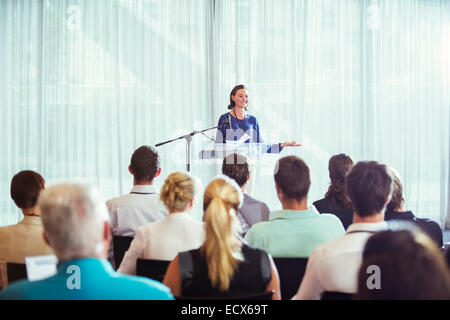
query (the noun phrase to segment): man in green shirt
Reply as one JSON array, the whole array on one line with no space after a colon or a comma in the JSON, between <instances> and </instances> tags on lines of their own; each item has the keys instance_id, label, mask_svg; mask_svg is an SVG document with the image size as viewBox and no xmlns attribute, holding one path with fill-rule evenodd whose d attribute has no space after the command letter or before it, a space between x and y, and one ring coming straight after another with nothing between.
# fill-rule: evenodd
<instances>
[{"instance_id":1,"label":"man in green shirt","mask_svg":"<svg viewBox=\"0 0 450 320\"><path fill-rule=\"evenodd\" d=\"M313 206L308 208L307 197L311 182L309 168L303 160L296 156L287 156L279 160L276 165L274 176L277 195L282 205L283 210L271 212L268 221L257 223L251 227L245 237L246 241L251 245L266 251L274 257L286 257L307 258L317 246L335 239L343 235L345 231L340 220L333 214L320 214Z\"/></svg>"}]
</instances>

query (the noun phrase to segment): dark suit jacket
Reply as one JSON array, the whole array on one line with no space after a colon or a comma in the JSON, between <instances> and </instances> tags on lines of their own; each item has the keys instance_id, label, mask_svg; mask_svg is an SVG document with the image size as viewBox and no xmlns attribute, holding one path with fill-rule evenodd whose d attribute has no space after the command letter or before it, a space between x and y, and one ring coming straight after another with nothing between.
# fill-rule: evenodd
<instances>
[{"instance_id":1,"label":"dark suit jacket","mask_svg":"<svg viewBox=\"0 0 450 320\"><path fill-rule=\"evenodd\" d=\"M385 211L385 221L394 220L404 220L413 222L417 226L424 232L433 240L434 240L439 247L443 247L443 236L442 231L439 225L434 221L429 219L423 218L419 218L415 217L411 211L401 212Z\"/></svg>"},{"instance_id":2,"label":"dark suit jacket","mask_svg":"<svg viewBox=\"0 0 450 320\"><path fill-rule=\"evenodd\" d=\"M313 204L320 213L328 213L336 215L341 221L345 230L347 229L349 225L353 223L353 210L350 208L346 208L339 203L335 203L328 198L324 198L313 203Z\"/></svg>"}]
</instances>

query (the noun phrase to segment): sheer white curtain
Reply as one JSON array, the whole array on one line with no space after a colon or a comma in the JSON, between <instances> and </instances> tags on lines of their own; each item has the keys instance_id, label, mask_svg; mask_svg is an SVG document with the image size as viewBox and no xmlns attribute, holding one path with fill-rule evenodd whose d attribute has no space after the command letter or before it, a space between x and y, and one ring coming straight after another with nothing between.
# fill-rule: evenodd
<instances>
[{"instance_id":1,"label":"sheer white curtain","mask_svg":"<svg viewBox=\"0 0 450 320\"><path fill-rule=\"evenodd\" d=\"M295 139L304 145L300 148L286 148L281 155L296 154L305 159L311 169L312 181L309 202L322 197L328 186L328 159L333 154L346 152L356 160L380 160L396 168L402 176L407 208L419 216L434 219L443 227L449 210L450 64L450 5L448 1L390 0L386 1L328 0L251 0L133 1L129 0L71 1L0 1L0 141L2 148L0 176L0 225L15 223L21 217L9 196L10 177L22 169L32 169L41 173L49 185L61 180L78 179L99 185L105 199L130 191L132 180L127 168L132 151L143 143L150 145L197 130L214 126L220 114L225 112L233 85L244 83L249 87L251 113L257 115L265 142L276 142ZM160 187L170 171L185 170L185 142L181 140L158 148L162 158L163 173L155 182ZM274 189L271 166L264 165L259 171L252 191L255 197L264 199L273 210L280 207ZM196 161L191 170L206 184L216 172L213 166ZM198 134L193 140L193 160L198 147L210 140Z\"/></svg>"},{"instance_id":2,"label":"sheer white curtain","mask_svg":"<svg viewBox=\"0 0 450 320\"><path fill-rule=\"evenodd\" d=\"M328 187L328 160L333 154L345 152L357 160L376 160L385 162L399 171L404 185L405 209L411 209L417 216L435 219L443 228L448 211L449 155L449 126L450 108L449 91L450 61L450 3L446 1L319 1L219 0L215 9L214 83L218 88L214 97L217 114L225 110L229 92L235 83L245 83L249 88L251 112L259 118L265 139L273 142L294 139L305 145L298 149L285 149L282 154L296 154L302 157L311 168L312 183L309 202L322 198ZM268 175L258 175L254 190L256 196L268 201L271 209L279 208L272 178Z\"/></svg>"},{"instance_id":3,"label":"sheer white curtain","mask_svg":"<svg viewBox=\"0 0 450 320\"><path fill-rule=\"evenodd\" d=\"M131 191L133 179L127 170L132 152L143 144L155 145L159 142L211 125L210 97L208 70L208 33L210 22L210 1L190 1L17 1L0 1L0 40L2 44L0 81L1 93L0 102L2 114L0 139L3 150L1 160L1 225L15 223L20 216L9 196L9 187L12 176L22 169L32 169L42 173L48 185L63 180L81 180L98 185L105 199ZM158 148L162 159L162 174L155 181L159 189L168 174L175 170L185 170L185 141L179 141ZM197 173L201 176L209 175L207 169Z\"/></svg>"}]
</instances>

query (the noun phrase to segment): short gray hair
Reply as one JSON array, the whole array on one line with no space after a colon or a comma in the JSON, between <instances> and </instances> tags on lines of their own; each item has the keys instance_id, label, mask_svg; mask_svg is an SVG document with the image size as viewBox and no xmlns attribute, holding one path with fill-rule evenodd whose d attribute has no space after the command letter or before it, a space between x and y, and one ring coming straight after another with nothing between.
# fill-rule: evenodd
<instances>
[{"instance_id":1,"label":"short gray hair","mask_svg":"<svg viewBox=\"0 0 450 320\"><path fill-rule=\"evenodd\" d=\"M41 212L41 216L45 232L51 246L60 260L68 260L72 259L97 256L102 249L102 245L104 226L104 221L110 221L105 204L102 200L96 187L80 184L68 184L64 183L56 185L44 190L40 196L38 202Z\"/></svg>"}]
</instances>

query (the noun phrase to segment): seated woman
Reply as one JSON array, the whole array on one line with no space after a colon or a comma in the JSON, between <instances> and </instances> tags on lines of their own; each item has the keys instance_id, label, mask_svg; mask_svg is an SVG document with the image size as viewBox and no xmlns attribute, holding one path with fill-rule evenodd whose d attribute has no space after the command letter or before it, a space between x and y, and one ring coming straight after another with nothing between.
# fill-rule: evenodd
<instances>
[{"instance_id":1,"label":"seated woman","mask_svg":"<svg viewBox=\"0 0 450 320\"><path fill-rule=\"evenodd\" d=\"M212 181L205 190L203 206L204 210L203 219L206 225L206 235L204 244L198 249L180 253L170 264L164 279L163 283L170 288L174 296L191 297L227 297L251 295L276 290L271 299L280 299L279 279L273 260L266 252L251 247L242 242L238 235L238 225L236 214L243 200L242 192L236 182L225 176L220 176Z\"/></svg>"},{"instance_id":2,"label":"seated woman","mask_svg":"<svg viewBox=\"0 0 450 320\"><path fill-rule=\"evenodd\" d=\"M422 218L418 218L410 211L404 211L404 204L403 189L399 174L396 169L390 168L390 170L394 179L393 184L393 189L390 202L388 204L385 211L385 221L396 220L406 220L412 222L428 235L432 240L434 240L439 247L442 247L443 243L443 238L442 231L439 225L434 221L428 219Z\"/></svg>"},{"instance_id":3,"label":"seated woman","mask_svg":"<svg viewBox=\"0 0 450 320\"><path fill-rule=\"evenodd\" d=\"M136 274L136 263L138 258L160 260L171 260L180 252L192 249L197 248L203 243L205 234L203 222L197 221L190 216L189 212L193 207L195 195L200 187L200 183L188 173L176 172L168 176L161 191L160 197L163 203L167 206L169 213L167 217L163 220L150 223L138 230L118 270L119 273Z\"/></svg>"},{"instance_id":4,"label":"seated woman","mask_svg":"<svg viewBox=\"0 0 450 320\"><path fill-rule=\"evenodd\" d=\"M351 157L345 154L338 154L331 157L329 161L329 173L331 184L324 198L313 203L313 204L320 213L330 213L336 215L342 222L344 229L347 229L349 225L353 223L353 212L351 204L346 195L344 184L346 176L353 166L354 163Z\"/></svg>"}]
</instances>

